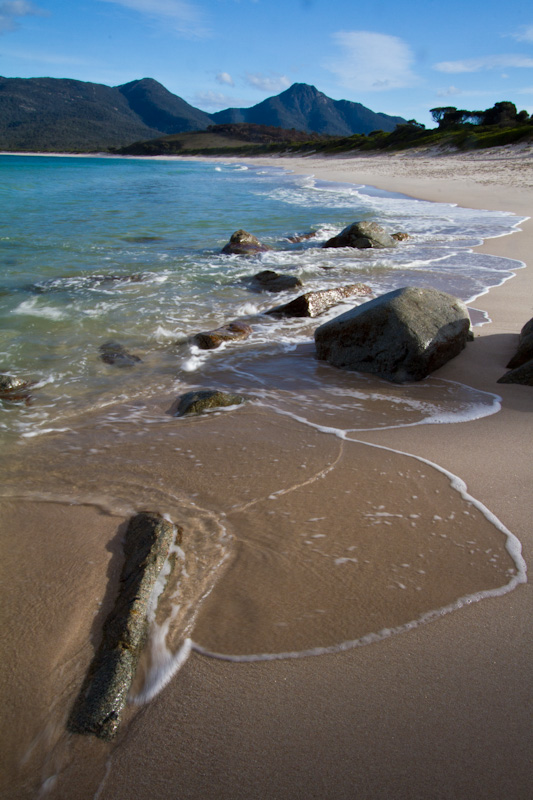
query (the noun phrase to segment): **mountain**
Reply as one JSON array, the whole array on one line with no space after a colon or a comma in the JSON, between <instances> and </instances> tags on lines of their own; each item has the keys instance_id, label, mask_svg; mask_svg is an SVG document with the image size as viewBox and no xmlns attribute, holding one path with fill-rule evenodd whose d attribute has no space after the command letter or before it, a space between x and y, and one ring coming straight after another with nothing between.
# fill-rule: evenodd
<instances>
[{"instance_id":1,"label":"mountain","mask_svg":"<svg viewBox=\"0 0 533 800\"><path fill-rule=\"evenodd\" d=\"M86 151L104 149L113 144L120 146L141 138L153 138L162 132L144 123L137 113L129 107L127 98L116 89L104 85L65 79L37 78L32 79L0 78L0 149L28 151Z\"/></svg>"},{"instance_id":2,"label":"mountain","mask_svg":"<svg viewBox=\"0 0 533 800\"><path fill-rule=\"evenodd\" d=\"M117 87L120 93L127 99L130 109L140 117L145 125L166 133L171 134L197 130L203 130L212 123L212 119L207 113L195 108L179 97L173 94L155 80L148 78L144 78Z\"/></svg>"},{"instance_id":3,"label":"mountain","mask_svg":"<svg viewBox=\"0 0 533 800\"><path fill-rule=\"evenodd\" d=\"M212 114L212 118L217 124L234 123L252 123L306 131L337 136L349 136L355 133L369 133L374 130L392 131L399 124L404 123L405 119L374 112L359 103L344 100L336 101L331 99L311 85L296 83L277 96L271 97L250 108L232 108Z\"/></svg>"},{"instance_id":4,"label":"mountain","mask_svg":"<svg viewBox=\"0 0 533 800\"><path fill-rule=\"evenodd\" d=\"M69 79L35 78L25 79L0 77L0 150L12 151L75 152L89 152L122 146L171 134L202 130L213 124L248 123L339 136L348 136L354 133L367 133L376 129L391 131L404 119L374 112L358 103L332 100L312 86L305 84L295 84L285 91L250 108L232 109L209 114L190 105L153 79L146 78L115 87Z\"/></svg>"},{"instance_id":5,"label":"mountain","mask_svg":"<svg viewBox=\"0 0 533 800\"><path fill-rule=\"evenodd\" d=\"M0 78L0 150L87 152L122 146L141 139L150 139L166 134L203 129L212 123L211 117L170 92L155 80L147 78L116 87L67 79L37 78L28 79Z\"/></svg>"}]
</instances>

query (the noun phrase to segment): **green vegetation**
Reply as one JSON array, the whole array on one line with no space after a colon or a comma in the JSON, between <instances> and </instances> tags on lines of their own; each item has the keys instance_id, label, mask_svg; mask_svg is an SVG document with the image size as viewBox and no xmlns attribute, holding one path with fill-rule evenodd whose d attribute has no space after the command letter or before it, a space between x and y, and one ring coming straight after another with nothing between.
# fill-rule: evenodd
<instances>
[{"instance_id":1,"label":"green vegetation","mask_svg":"<svg viewBox=\"0 0 533 800\"><path fill-rule=\"evenodd\" d=\"M430 110L438 128L429 129L414 120L399 124L390 132L376 130L366 134L356 134L346 137L319 136L299 131L248 124L214 125L204 132L193 132L141 142L116 150L119 154L142 155L154 155L158 154L244 156L279 153L298 154L337 154L354 151L365 152L393 151L433 147L465 150L498 146L533 141L533 120L526 111L517 112L515 105L509 102L500 102L486 111L468 111L447 106Z\"/></svg>"}]
</instances>

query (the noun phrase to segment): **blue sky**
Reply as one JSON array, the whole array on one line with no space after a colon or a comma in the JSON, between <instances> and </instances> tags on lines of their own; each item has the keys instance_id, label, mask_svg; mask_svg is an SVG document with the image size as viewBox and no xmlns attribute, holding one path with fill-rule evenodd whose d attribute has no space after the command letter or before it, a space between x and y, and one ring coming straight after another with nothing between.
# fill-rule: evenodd
<instances>
[{"instance_id":1,"label":"blue sky","mask_svg":"<svg viewBox=\"0 0 533 800\"><path fill-rule=\"evenodd\" d=\"M208 112L231 106L249 107L297 82L312 84L330 97L360 102L372 109L432 124L429 108L445 105L482 110L501 100L509 100L533 113L533 6L530 0L509 0L505 4L491 0L372 0L363 4L348 0L130 0L0 0L0 75L7 77L63 77L114 85L150 76L191 104Z\"/></svg>"}]
</instances>

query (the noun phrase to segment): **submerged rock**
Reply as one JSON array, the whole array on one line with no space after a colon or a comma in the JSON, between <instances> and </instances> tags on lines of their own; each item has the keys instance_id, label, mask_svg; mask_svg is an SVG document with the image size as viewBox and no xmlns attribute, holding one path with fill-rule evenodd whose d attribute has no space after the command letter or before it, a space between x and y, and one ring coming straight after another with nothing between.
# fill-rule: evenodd
<instances>
[{"instance_id":1,"label":"submerged rock","mask_svg":"<svg viewBox=\"0 0 533 800\"><path fill-rule=\"evenodd\" d=\"M0 393L7 393L20 390L28 386L28 382L21 378L4 373L0 373Z\"/></svg>"},{"instance_id":2,"label":"submerged rock","mask_svg":"<svg viewBox=\"0 0 533 800\"><path fill-rule=\"evenodd\" d=\"M181 541L182 531L156 512L141 512L130 520L124 539L124 562L121 573L118 596L113 609L104 623L101 643L90 666L88 673L68 721L68 728L71 732L95 736L105 740L111 740L117 733L122 713L148 631L148 609L153 590L176 535L178 545Z\"/></svg>"},{"instance_id":3,"label":"submerged rock","mask_svg":"<svg viewBox=\"0 0 533 800\"><path fill-rule=\"evenodd\" d=\"M432 289L409 287L388 293L351 310L317 328L315 338L317 356L336 366L362 372L371 373L395 382L419 381L457 355L472 338L469 315L464 303L451 295Z\"/></svg>"},{"instance_id":4,"label":"submerged rock","mask_svg":"<svg viewBox=\"0 0 533 800\"><path fill-rule=\"evenodd\" d=\"M239 405L245 402L245 398L240 395L224 392L217 390L200 390L189 392L181 396L177 401L171 412L174 416L179 417L187 415L197 415L209 409Z\"/></svg>"},{"instance_id":5,"label":"submerged rock","mask_svg":"<svg viewBox=\"0 0 533 800\"><path fill-rule=\"evenodd\" d=\"M530 386L533 386L533 358L504 374L497 382L500 383L511 383Z\"/></svg>"},{"instance_id":6,"label":"submerged rock","mask_svg":"<svg viewBox=\"0 0 533 800\"><path fill-rule=\"evenodd\" d=\"M282 275L272 270L265 270L252 277L252 287L257 291L262 291L275 293L296 288L302 287L302 282L296 276Z\"/></svg>"},{"instance_id":7,"label":"submerged rock","mask_svg":"<svg viewBox=\"0 0 533 800\"><path fill-rule=\"evenodd\" d=\"M242 229L240 229L233 233L229 241L222 250L222 254L226 254L249 255L270 250L271 248L263 244L253 235Z\"/></svg>"},{"instance_id":8,"label":"submerged rock","mask_svg":"<svg viewBox=\"0 0 533 800\"><path fill-rule=\"evenodd\" d=\"M245 323L233 322L214 330L199 333L190 338L190 342L202 349L217 349L222 343L230 341L237 341L246 339L251 335L253 328Z\"/></svg>"},{"instance_id":9,"label":"submerged rock","mask_svg":"<svg viewBox=\"0 0 533 800\"><path fill-rule=\"evenodd\" d=\"M323 244L323 248L331 248L350 247L359 249L376 248L388 248L397 246L397 241L384 230L381 226L374 222L366 221L359 221L351 224L341 231L338 235L331 238Z\"/></svg>"},{"instance_id":10,"label":"submerged rock","mask_svg":"<svg viewBox=\"0 0 533 800\"><path fill-rule=\"evenodd\" d=\"M391 233L391 238L395 240L396 241L404 241L410 238L409 234L405 232L397 232L392 234Z\"/></svg>"},{"instance_id":11,"label":"submerged rock","mask_svg":"<svg viewBox=\"0 0 533 800\"><path fill-rule=\"evenodd\" d=\"M126 351L122 345L116 342L109 341L99 347L100 357L104 363L116 366L121 368L134 366L137 363L142 362L141 358Z\"/></svg>"},{"instance_id":12,"label":"submerged rock","mask_svg":"<svg viewBox=\"0 0 533 800\"><path fill-rule=\"evenodd\" d=\"M357 296L361 297L370 295L372 291L366 284L353 284L342 287L306 293L298 297L292 301L284 305L276 307L265 312L269 315L283 317L283 316L296 317L315 317L347 298Z\"/></svg>"},{"instance_id":13,"label":"submerged rock","mask_svg":"<svg viewBox=\"0 0 533 800\"><path fill-rule=\"evenodd\" d=\"M30 398L30 387L34 384L21 378L4 373L0 373L0 399L14 402L22 400L28 402Z\"/></svg>"},{"instance_id":14,"label":"submerged rock","mask_svg":"<svg viewBox=\"0 0 533 800\"><path fill-rule=\"evenodd\" d=\"M298 243L309 240L317 236L317 231L312 231L303 234L299 234L288 237L287 236L287 240L291 243Z\"/></svg>"}]
</instances>

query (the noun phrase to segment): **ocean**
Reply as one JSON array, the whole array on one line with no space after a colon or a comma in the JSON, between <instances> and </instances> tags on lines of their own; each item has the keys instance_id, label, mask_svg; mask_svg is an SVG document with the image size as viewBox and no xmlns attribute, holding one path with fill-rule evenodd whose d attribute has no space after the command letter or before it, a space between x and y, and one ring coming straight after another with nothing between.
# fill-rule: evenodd
<instances>
[{"instance_id":1,"label":"ocean","mask_svg":"<svg viewBox=\"0 0 533 800\"><path fill-rule=\"evenodd\" d=\"M313 339L308 321L294 320L281 322L262 316L263 312L294 297L294 291L278 295L253 293L246 279L265 269L297 276L308 292L362 281L378 294L406 285L432 286L449 292L468 302L511 276L519 263L474 253L471 248L488 238L510 233L520 222L509 213L478 211L414 200L361 186L331 184L289 174L275 167L268 169L235 164L121 158L0 156L2 216L0 224L0 370L36 383L32 406L23 410L5 405L0 409L1 431L28 438L65 425L72 415L112 402L119 396L134 398L179 379L181 384L196 383L205 363L224 363L235 356L226 348L207 354L186 343L190 336L237 319L250 322L255 330L248 342L230 348L246 360L268 347L283 354ZM347 224L358 219L375 219L389 231L407 231L411 238L393 251L323 251L319 245ZM119 375L99 359L99 346L112 339L142 359L143 367ZM219 254L234 229L247 229L273 250L252 258ZM313 231L317 237L292 245L288 237ZM352 305L348 300L319 321L339 315Z\"/></svg>"},{"instance_id":2,"label":"ocean","mask_svg":"<svg viewBox=\"0 0 533 800\"><path fill-rule=\"evenodd\" d=\"M346 311L355 301L342 302L317 320L273 318L263 312L296 296L294 291L273 294L252 291L252 276L265 269L299 277L306 292L362 282L376 295L407 285L443 289L469 303L475 326L488 321L475 307L477 297L511 277L523 264L472 250L488 238L512 234L522 220L511 214L421 201L361 185L329 183L271 167L217 161L0 155L0 371L32 383L29 397L0 403L0 432L3 450L2 497L30 502L91 506L120 520L142 508L158 509L184 528L184 545L176 551L183 568L153 627L151 676L137 694L145 700L164 684L190 650L237 660L316 654L372 642L480 598L508 591L525 577L517 540L468 493L461 480L432 463L362 441L365 432L416 425L461 424L499 411L499 396L434 377L413 385L392 385L371 376L337 370L314 359L313 331L317 325ZM390 232L405 231L410 237L392 250L323 250L320 244L355 220L375 220ZM172 416L173 403L185 392L205 388L231 390L247 397L245 405L189 419ZM238 320L252 326L251 337L206 352L190 342L193 335ZM225 256L220 251L236 229L246 229L272 249L253 256ZM100 347L113 340L139 359L122 369L102 361ZM313 237L294 242L290 238L313 232Z\"/></svg>"}]
</instances>

